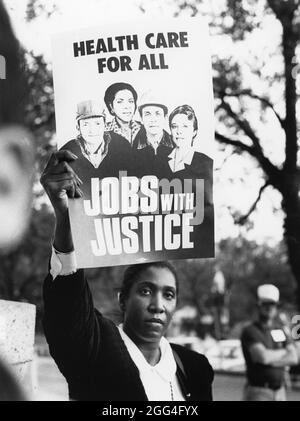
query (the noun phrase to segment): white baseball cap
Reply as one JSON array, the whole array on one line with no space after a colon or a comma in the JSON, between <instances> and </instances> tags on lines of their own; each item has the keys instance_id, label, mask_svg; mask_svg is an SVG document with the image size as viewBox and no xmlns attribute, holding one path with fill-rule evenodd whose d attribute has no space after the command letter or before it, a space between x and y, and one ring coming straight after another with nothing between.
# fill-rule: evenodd
<instances>
[{"instance_id":1,"label":"white baseball cap","mask_svg":"<svg viewBox=\"0 0 300 421\"><path fill-rule=\"evenodd\" d=\"M257 294L259 301L270 302L278 303L280 295L279 291L277 287L271 284L263 284L265 285L260 285L257 290Z\"/></svg>"}]
</instances>

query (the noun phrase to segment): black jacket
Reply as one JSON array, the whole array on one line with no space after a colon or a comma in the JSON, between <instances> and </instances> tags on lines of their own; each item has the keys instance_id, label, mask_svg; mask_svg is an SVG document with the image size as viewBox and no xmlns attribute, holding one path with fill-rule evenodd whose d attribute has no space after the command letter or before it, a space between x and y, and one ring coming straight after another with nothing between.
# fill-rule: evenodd
<instances>
[{"instance_id":1,"label":"black jacket","mask_svg":"<svg viewBox=\"0 0 300 421\"><path fill-rule=\"evenodd\" d=\"M156 151L154 149L147 141L147 136L144 127L142 127L136 136L133 145L134 159L135 163L136 175L140 178L147 175L155 175L158 179L167 178L173 178L172 173L168 164L168 155L172 152L174 145L170 135L164 130L163 132L163 136Z\"/></svg>"},{"instance_id":2,"label":"black jacket","mask_svg":"<svg viewBox=\"0 0 300 421\"><path fill-rule=\"evenodd\" d=\"M51 354L68 383L70 398L75 400L112 401L146 401L147 397L140 379L138 370L131 358L117 328L113 322L103 316L94 308L91 293L85 279L83 270L78 270L75 274L63 277L58 276L53 283L51 275L48 275L44 283L44 327ZM187 400L202 401L208 401L212 400L211 386L213 378L213 371L206 357L178 345L170 344L179 356L185 372L184 374L177 363L177 376Z\"/></svg>"},{"instance_id":3,"label":"black jacket","mask_svg":"<svg viewBox=\"0 0 300 421\"><path fill-rule=\"evenodd\" d=\"M205 154L199 152L195 152L192 161L190 165L186 164L184 169L173 173L172 177L173 179L178 178L183 181L188 179L192 180L192 190L195 194L195 201L197 196L196 180L204 179L204 219L202 223L198 225L194 225L194 229L190 236L191 240L194 244L194 250L195 256L210 257L214 255L214 216L213 193L213 160ZM174 250L172 254L172 258L189 259L191 251L189 248L176 251ZM179 233L179 227L177 232L175 226L174 233Z\"/></svg>"},{"instance_id":4,"label":"black jacket","mask_svg":"<svg viewBox=\"0 0 300 421\"><path fill-rule=\"evenodd\" d=\"M81 188L89 197L90 193L90 181L92 177L96 177L102 179L106 177L119 177L119 171L126 171L128 175L135 175L136 171L134 165L134 159L129 142L121 136L111 131L109 132L105 132L106 139L108 139L107 154L97 169L95 168L86 157L82 154L80 144L80 137L79 137L68 142L60 149L68 150L77 155L78 159L74 161L70 164L76 173L81 179L84 182Z\"/></svg>"}]
</instances>

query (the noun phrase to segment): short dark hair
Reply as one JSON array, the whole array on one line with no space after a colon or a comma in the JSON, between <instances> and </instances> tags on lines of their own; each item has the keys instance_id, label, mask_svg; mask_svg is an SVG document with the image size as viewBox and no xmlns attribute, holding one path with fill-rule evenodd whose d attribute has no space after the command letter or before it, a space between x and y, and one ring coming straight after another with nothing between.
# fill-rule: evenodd
<instances>
[{"instance_id":1,"label":"short dark hair","mask_svg":"<svg viewBox=\"0 0 300 421\"><path fill-rule=\"evenodd\" d=\"M142 264L138 264L130 265L124 272L121 288L120 294L124 300L129 296L130 291L132 287L138 280L143 273L152 268L157 268L166 269L170 271L173 275L175 279L176 291L178 296L179 285L176 270L172 264L166 261L161 261L159 262L151 262Z\"/></svg>"},{"instance_id":2,"label":"short dark hair","mask_svg":"<svg viewBox=\"0 0 300 421\"><path fill-rule=\"evenodd\" d=\"M118 92L124 90L128 90L132 93L135 103L135 108L136 110L138 96L136 91L133 87L133 86L127 83L121 82L117 83L115 83L109 86L106 90L104 97L104 101L109 112L113 115L112 110L112 104L114 100L117 93Z\"/></svg>"},{"instance_id":3,"label":"short dark hair","mask_svg":"<svg viewBox=\"0 0 300 421\"><path fill-rule=\"evenodd\" d=\"M171 128L171 123L173 118L178 114L185 114L188 118L188 120L193 120L193 122L194 130L197 131L198 129L198 121L194 111L192 107L188 105L181 105L183 106L179 106L172 111L169 117L169 125Z\"/></svg>"}]
</instances>

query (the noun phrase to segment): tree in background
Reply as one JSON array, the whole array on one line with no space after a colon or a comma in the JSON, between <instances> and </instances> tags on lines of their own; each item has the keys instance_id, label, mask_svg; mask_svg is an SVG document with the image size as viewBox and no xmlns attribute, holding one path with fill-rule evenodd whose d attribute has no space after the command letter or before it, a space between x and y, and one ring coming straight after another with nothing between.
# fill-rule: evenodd
<instances>
[{"instance_id":1,"label":"tree in background","mask_svg":"<svg viewBox=\"0 0 300 421\"><path fill-rule=\"evenodd\" d=\"M275 285L280 289L281 295L281 299L284 308L289 309L291 305L296 305L295 296L295 292L296 286L288 262L284 249L284 242L280 243L274 247L269 246L265 244L259 245L254 241L250 241L240 236L236 239L230 239L222 240L218 246L219 249L217 261L223 272L226 280L230 318L230 322L231 326L237 322L243 320L251 319L256 307L256 290L259 285L265 283L271 283Z\"/></svg>"},{"instance_id":2,"label":"tree in background","mask_svg":"<svg viewBox=\"0 0 300 421\"><path fill-rule=\"evenodd\" d=\"M254 241L250 241L240 236L236 239L227 239L220 242L216 260L210 259L201 259L179 260L172 262L176 268L179 278L179 308L188 305L194 307L197 311L197 322L199 323L201 316L209 314L213 315L214 309L212 290L212 281L216 265L222 270L226 281L226 293L228 297L227 303L230 316L230 327L241 321L251 320L256 307L256 290L258 285L265 283L273 283L280 289L283 308L290 310L295 309L295 283L284 250L284 244L280 243L275 248L264 244L259 245ZM120 315L117 299L117 292L120 286L124 267L116 267L114 268L105 268L89 269L87 272L96 306L106 314L120 322Z\"/></svg>"},{"instance_id":3,"label":"tree in background","mask_svg":"<svg viewBox=\"0 0 300 421\"><path fill-rule=\"evenodd\" d=\"M257 200L246 215L239 218L238 222L242 224L254 209L263 191L267 186L271 186L280 192L282 197L282 208L284 212L284 235L292 271L298 285L297 292L297 302L300 309L300 199L299 195L300 169L297 161L299 148L296 109L297 99L295 65L296 49L299 44L300 36L300 3L296 0L269 0L265 2L265 13L273 13L282 26L281 52L283 63L283 72L276 72L273 79L268 80L269 89L272 90L274 81L284 86L285 113L279 113L276 109L276 104L272 104L268 94L260 95L248 88L244 89L241 83L236 86L227 82L225 77L216 77L216 92L218 99L217 116L227 124L230 120L230 125L233 130L233 137L217 131L216 137L221 142L232 146L236 150L242 153L246 153L257 160L258 164L263 171L265 181L259 192ZM275 165L269 158L264 150L263 139L259 137L255 128L248 117L252 101L259 101L262 113L261 120L267 119L267 111L271 110L278 125L279 139L274 139L274 143L280 141L280 131L284 132L285 154L283 161L280 165ZM228 11L234 19L232 29L234 36L242 40L247 31L251 30L256 23L250 24L250 16L255 14L255 2L247 1L228 1ZM258 68L254 70L259 77L263 77L262 71ZM235 102L236 108L232 103L235 98L239 100ZM245 16L241 23L238 17ZM219 69L222 70L222 63Z\"/></svg>"},{"instance_id":4,"label":"tree in background","mask_svg":"<svg viewBox=\"0 0 300 421\"><path fill-rule=\"evenodd\" d=\"M295 50L299 37L299 8L296 1L246 0L240 1L218 0L218 10L202 9L206 2L199 0L171 1L178 14L183 12L194 15L203 11L209 14L215 36L229 37L241 45L249 35L260 28L263 13L275 16L282 28L282 49L275 54L283 58L273 75L263 73L263 68L270 57L256 57L256 66L251 61L251 74L262 82L263 92L253 92L243 73L243 67L233 56L222 59L214 57L216 112L218 120L217 139L234 152L248 156L257 162L264 179L258 197L260 198L266 187L272 187L282 194L283 209L285 213L285 236L291 267L299 285L300 280L299 269L300 260L299 245L299 169L296 162L297 138L295 105L297 100L295 81ZM33 133L37 142L37 181L35 189L35 202L32 222L27 237L20 248L1 260L0 269L0 289L2 297L41 303L41 284L48 267L48 260L53 221L53 214L44 203L45 199L38 182L39 173L55 147L52 141L55 129L55 119L51 68L42 55L23 50L24 69L27 82L26 87L25 116L27 125ZM228 239L220 244L217 260L225 275L231 295L230 305L232 321L244 319L251 313L252 299L257 284L269 280L276 283L282 289L287 289L286 298L292 300L293 283L284 255L285 250L282 244L272 248L244 240ZM201 315L210 310L210 292L213 273L213 261L175 261L181 280L181 304L193 304ZM92 269L88 273L97 305L113 316L118 317L116 295L123 268ZM273 141L279 144L284 133L285 148L283 161L275 164L268 155L264 140L256 131L257 114L259 114L259 123L277 125L279 137ZM26 14L28 22L43 14L50 16L56 9L41 0L29 0ZM257 205L258 199L245 216L235 214L237 222L244 224ZM277 105L272 105L271 98L278 88L282 95ZM17 262L23 262L26 268L23 272ZM286 104L286 110L280 108L282 103ZM9 278L13 286L8 287ZM298 291L298 306L300 300Z\"/></svg>"},{"instance_id":5,"label":"tree in background","mask_svg":"<svg viewBox=\"0 0 300 421\"><path fill-rule=\"evenodd\" d=\"M211 32L215 36L221 36L220 42L228 37L241 49L247 50L247 44L255 32L257 36L256 43L264 38L263 26L265 21L279 26L280 38L277 46L277 39L271 40L273 51L262 56L249 57L246 63L242 63L234 56L224 58L214 57L214 88L216 100L216 112L217 124L216 139L223 145L229 146L234 153L246 156L253 160L261 171L262 181L257 198L247 213L243 216L238 210L234 214L236 222L241 225L245 225L256 208L265 189L270 187L281 194L281 205L284 215L284 237L289 263L297 284L297 303L300 310L300 171L298 158L299 154L299 125L297 125L297 105L299 98L296 87L296 79L300 74L300 67L296 52L300 38L300 0L224 0L216 2L210 2L203 0L176 0L168 3L176 4L175 15L187 14L191 15L206 14L210 21ZM270 144L265 127L272 127L273 138ZM279 158L273 155L274 149L280 149Z\"/></svg>"}]
</instances>

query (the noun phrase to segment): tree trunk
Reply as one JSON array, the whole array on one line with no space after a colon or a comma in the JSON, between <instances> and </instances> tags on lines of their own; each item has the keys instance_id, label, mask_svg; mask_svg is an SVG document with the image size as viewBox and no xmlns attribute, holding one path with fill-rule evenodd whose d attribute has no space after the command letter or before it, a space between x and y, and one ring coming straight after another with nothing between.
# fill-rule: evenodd
<instances>
[{"instance_id":1,"label":"tree trunk","mask_svg":"<svg viewBox=\"0 0 300 421\"><path fill-rule=\"evenodd\" d=\"M300 199L298 196L298 185L297 180L291 178L290 181L283 191L283 195L282 206L285 213L284 226L284 235L287 246L288 255L289 261L293 275L294 275L297 287L296 292L296 302L299 312L300 310Z\"/></svg>"}]
</instances>

